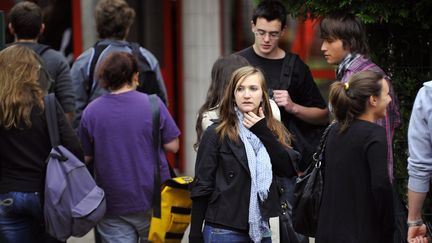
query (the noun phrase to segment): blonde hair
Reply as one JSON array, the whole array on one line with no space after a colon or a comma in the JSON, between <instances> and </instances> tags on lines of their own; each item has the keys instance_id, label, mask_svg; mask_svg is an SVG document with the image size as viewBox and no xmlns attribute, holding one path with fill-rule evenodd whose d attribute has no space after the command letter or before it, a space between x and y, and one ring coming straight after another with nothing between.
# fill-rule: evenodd
<instances>
[{"instance_id":1,"label":"blonde hair","mask_svg":"<svg viewBox=\"0 0 432 243\"><path fill-rule=\"evenodd\" d=\"M32 110L35 105L43 109L43 91L39 84L39 76L40 64L34 52L27 47L19 45L14 45L5 49L0 52L0 110L0 126L9 129L14 127L18 128L23 122L27 127L31 127L30 115Z\"/></svg>"},{"instance_id":2,"label":"blonde hair","mask_svg":"<svg viewBox=\"0 0 432 243\"><path fill-rule=\"evenodd\" d=\"M265 83L265 79L262 71L255 67L251 66L246 66L238 69L233 73L226 89L226 91L221 103L219 116L220 120L220 124L217 126L216 131L221 142L226 136L231 140L235 142L239 142L239 137L238 120L235 109L235 102L234 93L237 85L247 77L253 75L258 75L263 93L262 101L263 103L263 111L267 121L267 125L280 143L286 147L290 147L291 141L291 135L281 122L274 118L270 104L268 90Z\"/></svg>"}]
</instances>

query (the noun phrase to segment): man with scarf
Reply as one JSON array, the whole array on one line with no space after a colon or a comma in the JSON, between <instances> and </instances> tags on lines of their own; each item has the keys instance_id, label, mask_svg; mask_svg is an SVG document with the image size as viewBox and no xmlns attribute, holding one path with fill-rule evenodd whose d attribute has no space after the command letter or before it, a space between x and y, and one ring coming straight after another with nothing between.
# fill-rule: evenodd
<instances>
[{"instance_id":1,"label":"man with scarf","mask_svg":"<svg viewBox=\"0 0 432 243\"><path fill-rule=\"evenodd\" d=\"M391 101L387 108L386 117L377 120L377 124L381 125L386 129L387 147L388 154L387 155L388 171L390 180L393 181L393 155L392 142L394 133L394 129L401 125L401 119L398 102L389 76L379 67L367 57L368 52L368 48L365 29L359 18L351 14L334 14L325 17L320 24L321 37L323 40L321 50L328 64L338 65L336 72L336 79L346 83L350 76L355 73L365 70L370 70L378 73L383 74L389 85Z\"/></svg>"}]
</instances>

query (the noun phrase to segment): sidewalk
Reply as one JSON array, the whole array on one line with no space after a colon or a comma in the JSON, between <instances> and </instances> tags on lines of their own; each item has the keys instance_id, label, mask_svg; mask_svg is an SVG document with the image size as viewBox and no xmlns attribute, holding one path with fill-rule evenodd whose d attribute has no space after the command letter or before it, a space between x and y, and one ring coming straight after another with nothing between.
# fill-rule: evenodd
<instances>
[{"instance_id":1,"label":"sidewalk","mask_svg":"<svg viewBox=\"0 0 432 243\"><path fill-rule=\"evenodd\" d=\"M93 230L84 236L85 237L77 238L72 237L66 241L68 242L66 243L94 243L94 235ZM278 225L279 223L277 219L272 221L272 218L270 223L273 230L272 239L272 243L280 243L279 240L279 234ZM189 228L185 231L185 235L181 243L188 243L188 241L187 237L189 234ZM309 243L313 243L315 242L313 238L309 238Z\"/></svg>"}]
</instances>

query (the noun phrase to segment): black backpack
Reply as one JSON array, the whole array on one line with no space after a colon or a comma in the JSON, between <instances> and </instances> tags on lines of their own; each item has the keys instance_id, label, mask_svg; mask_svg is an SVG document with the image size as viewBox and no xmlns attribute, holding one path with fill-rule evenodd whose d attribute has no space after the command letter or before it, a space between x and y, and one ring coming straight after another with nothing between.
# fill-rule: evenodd
<instances>
[{"instance_id":1,"label":"black backpack","mask_svg":"<svg viewBox=\"0 0 432 243\"><path fill-rule=\"evenodd\" d=\"M139 85L136 90L147 94L157 94L166 105L167 103L166 97L162 91L159 86L159 82L156 77L156 73L152 70L148 61L142 54L140 50L140 45L137 43L128 43L128 47L132 49L132 54L136 57L138 62L139 80ZM93 79L96 65L101 54L110 44L101 44L97 41L94 46L94 53L92 58L90 62L89 74L88 81L86 86L88 97L91 97L92 89L94 81Z\"/></svg>"}]
</instances>

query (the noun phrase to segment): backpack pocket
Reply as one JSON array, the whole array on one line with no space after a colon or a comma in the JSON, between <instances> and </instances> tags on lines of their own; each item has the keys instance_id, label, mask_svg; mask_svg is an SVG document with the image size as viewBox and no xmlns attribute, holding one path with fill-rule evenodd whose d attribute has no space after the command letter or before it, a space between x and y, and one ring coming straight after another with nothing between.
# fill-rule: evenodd
<instances>
[{"instance_id":1,"label":"backpack pocket","mask_svg":"<svg viewBox=\"0 0 432 243\"><path fill-rule=\"evenodd\" d=\"M76 237L80 237L86 234L103 218L106 210L106 204L104 192L101 188L95 186L72 210L72 235Z\"/></svg>"},{"instance_id":2,"label":"backpack pocket","mask_svg":"<svg viewBox=\"0 0 432 243\"><path fill-rule=\"evenodd\" d=\"M191 208L186 208L172 207L171 210L171 218L167 228L167 232L176 233L183 233L186 229L188 226L191 220Z\"/></svg>"}]
</instances>

